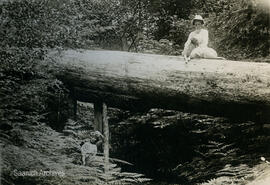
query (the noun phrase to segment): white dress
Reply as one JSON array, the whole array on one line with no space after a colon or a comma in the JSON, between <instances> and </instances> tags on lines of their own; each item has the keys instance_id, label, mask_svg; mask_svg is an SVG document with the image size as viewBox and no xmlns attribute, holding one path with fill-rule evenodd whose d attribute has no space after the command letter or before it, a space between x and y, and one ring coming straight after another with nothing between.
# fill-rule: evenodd
<instances>
[{"instance_id":1,"label":"white dress","mask_svg":"<svg viewBox=\"0 0 270 185\"><path fill-rule=\"evenodd\" d=\"M93 160L95 157L97 153L97 147L96 145L89 142L85 142L81 147L82 161L84 166L86 164L86 160L85 162L86 157L89 157L89 160Z\"/></svg>"},{"instance_id":2,"label":"white dress","mask_svg":"<svg viewBox=\"0 0 270 185\"><path fill-rule=\"evenodd\" d=\"M208 31L204 29L199 29L201 30L196 30L190 33L188 39L185 44L184 51L181 53L191 58L216 58L217 56L217 54L215 50L211 48L208 47ZM194 45L191 41L192 39L196 39L198 41L198 45Z\"/></svg>"}]
</instances>

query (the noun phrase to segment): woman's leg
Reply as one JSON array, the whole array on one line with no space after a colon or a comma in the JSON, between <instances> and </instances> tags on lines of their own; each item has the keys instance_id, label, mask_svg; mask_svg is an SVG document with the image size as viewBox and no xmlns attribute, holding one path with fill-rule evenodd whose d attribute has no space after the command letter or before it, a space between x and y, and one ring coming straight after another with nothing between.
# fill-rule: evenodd
<instances>
[{"instance_id":1,"label":"woman's leg","mask_svg":"<svg viewBox=\"0 0 270 185\"><path fill-rule=\"evenodd\" d=\"M192 58L217 58L217 53L214 49L206 47L199 47L195 48L191 53L190 56Z\"/></svg>"},{"instance_id":2,"label":"woman's leg","mask_svg":"<svg viewBox=\"0 0 270 185\"><path fill-rule=\"evenodd\" d=\"M190 55L190 58L202 58L203 56L202 48L198 47L194 49L193 49Z\"/></svg>"},{"instance_id":3,"label":"woman's leg","mask_svg":"<svg viewBox=\"0 0 270 185\"><path fill-rule=\"evenodd\" d=\"M204 48L203 54L204 56L202 57L207 58L217 58L217 53L214 49L210 48L206 47L208 48Z\"/></svg>"}]
</instances>

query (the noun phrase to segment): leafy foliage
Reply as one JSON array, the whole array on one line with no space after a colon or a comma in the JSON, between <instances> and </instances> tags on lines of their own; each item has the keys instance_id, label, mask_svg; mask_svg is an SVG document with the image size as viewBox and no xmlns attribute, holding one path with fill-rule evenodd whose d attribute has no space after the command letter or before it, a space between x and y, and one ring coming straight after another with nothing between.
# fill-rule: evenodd
<instances>
[{"instance_id":1,"label":"leafy foliage","mask_svg":"<svg viewBox=\"0 0 270 185\"><path fill-rule=\"evenodd\" d=\"M168 37L171 29L172 23L172 18L176 16L180 18L187 19L189 15L192 3L192 1L185 0L181 1L173 0L168 1L156 0L151 0L147 2L149 2L148 9L152 14L152 15L156 16L156 22L157 28L155 32L153 34L155 35L155 39L158 40L163 39Z\"/></svg>"},{"instance_id":2,"label":"leafy foliage","mask_svg":"<svg viewBox=\"0 0 270 185\"><path fill-rule=\"evenodd\" d=\"M63 125L70 114L70 98L67 91L63 86L59 86L60 82L52 78L47 74L44 73L41 69L37 69L37 63L43 59L43 56L46 51L42 49L31 49L24 47L20 48L14 47L1 48L0 55L3 60L0 64L0 77L1 91L0 98L1 102L0 109L1 118L4 123L11 124L17 121L26 123L27 124L36 124L47 121L53 128L61 130Z\"/></svg>"},{"instance_id":3,"label":"leafy foliage","mask_svg":"<svg viewBox=\"0 0 270 185\"><path fill-rule=\"evenodd\" d=\"M24 0L20 1L10 1L1 4L1 30L0 34L1 38L1 46L11 46L35 48L38 47L54 47L58 46L75 48L74 47L88 47L93 44L93 40L98 31L98 27L93 27L100 22L98 21L90 20L97 15L91 13L91 9L94 8L90 3L88 6L82 3L85 1L64 1L60 0L54 1L47 1L39 0L35 1ZM88 9L84 8L88 7Z\"/></svg>"},{"instance_id":4,"label":"leafy foliage","mask_svg":"<svg viewBox=\"0 0 270 185\"><path fill-rule=\"evenodd\" d=\"M254 164L258 164L259 156L267 156L269 159L269 147L267 147L270 137L268 136L269 130L263 128L259 125L253 122L233 123L227 119L179 112L175 111L156 109L152 109L144 114L131 114L127 119L123 113L123 119L116 124L111 123L113 149L111 154L120 155L123 159L135 164L132 168L125 167L130 170L138 169L154 179L166 179L167 182L185 184L193 184L203 182L207 179L221 177L225 177L229 180L237 181L241 177L245 176L248 182L249 174L253 169L251 169ZM227 176L233 177L230 180Z\"/></svg>"},{"instance_id":5,"label":"leafy foliage","mask_svg":"<svg viewBox=\"0 0 270 185\"><path fill-rule=\"evenodd\" d=\"M228 1L222 0L215 1L211 0L197 1L199 0L185 1L178 1L172 0L168 1L152 0L148 1L114 0L94 1L96 0L81 0L77 1L69 0L46 1L40 0L33 1L25 0L20 1L8 1L1 4L1 20L0 39L2 47L10 46L35 48L40 47L98 48L113 49L140 52L144 51L149 52L149 44L165 39L172 43L174 52L165 52L161 51L160 54L175 54L180 53L179 48L182 48L192 27L189 21L194 14L202 14L206 19L208 28L210 32L210 46L214 47L223 56L230 58L238 59L252 57L266 57L269 53L269 14L268 7L262 6L258 1L246 0L238 1L232 0ZM153 50L152 53L158 52Z\"/></svg>"},{"instance_id":6,"label":"leafy foliage","mask_svg":"<svg viewBox=\"0 0 270 185\"><path fill-rule=\"evenodd\" d=\"M150 181L151 179L144 177L144 175L136 173L122 172L121 173L121 168L120 168L115 164L110 163L109 166L108 172L106 173L100 170L100 166L103 166L104 164L103 160L100 161L96 160L93 165L95 166L90 166L96 171L91 178L95 180L94 181L96 185L101 185L106 184L111 185L118 184L122 185L137 184L144 183ZM88 178L90 177L85 177Z\"/></svg>"},{"instance_id":7,"label":"leafy foliage","mask_svg":"<svg viewBox=\"0 0 270 185\"><path fill-rule=\"evenodd\" d=\"M259 164L252 168L246 165L242 164L238 166L225 165L225 166L222 170L218 171L218 175L220 175L220 177L214 179L208 180L210 181L203 183L198 184L200 185L221 185L238 184L259 185L265 185L269 183L269 172L270 174L269 166L266 164Z\"/></svg>"},{"instance_id":8,"label":"leafy foliage","mask_svg":"<svg viewBox=\"0 0 270 185\"><path fill-rule=\"evenodd\" d=\"M241 1L231 1L225 6L226 8L218 13L214 12L209 16L208 25L210 32L215 41L214 45L217 49L220 54L226 57L234 59L238 59L260 57L269 57L269 37L270 33L269 28L269 19L270 15L269 10L269 6L261 6L260 4L256 4L255 1L249 0L245 0Z\"/></svg>"}]
</instances>

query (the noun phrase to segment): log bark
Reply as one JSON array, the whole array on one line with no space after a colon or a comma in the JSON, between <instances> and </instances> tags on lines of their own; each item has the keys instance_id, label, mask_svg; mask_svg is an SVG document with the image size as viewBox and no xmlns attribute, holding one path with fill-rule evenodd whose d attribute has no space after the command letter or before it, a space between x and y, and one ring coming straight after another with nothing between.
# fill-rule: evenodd
<instances>
[{"instance_id":1,"label":"log bark","mask_svg":"<svg viewBox=\"0 0 270 185\"><path fill-rule=\"evenodd\" d=\"M261 122L270 121L270 64L212 59L194 59L185 64L183 57L133 53L115 51L67 50L62 52L50 52L45 60L43 64L71 89L76 91L76 99L87 102L105 102L108 106L137 111L142 111L152 108L159 108L179 110L181 111L228 117L239 120L252 120Z\"/></svg>"}]
</instances>

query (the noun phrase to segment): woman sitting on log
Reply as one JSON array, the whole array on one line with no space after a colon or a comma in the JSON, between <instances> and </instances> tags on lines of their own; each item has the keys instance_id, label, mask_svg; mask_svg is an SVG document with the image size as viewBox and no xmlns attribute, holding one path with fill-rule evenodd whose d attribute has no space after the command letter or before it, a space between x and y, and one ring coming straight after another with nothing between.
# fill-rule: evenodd
<instances>
[{"instance_id":1,"label":"woman sitting on log","mask_svg":"<svg viewBox=\"0 0 270 185\"><path fill-rule=\"evenodd\" d=\"M189 35L188 39L185 44L182 54L187 62L188 60L189 62L190 58L217 58L217 54L215 50L211 48L208 47L208 31L205 29L203 29L204 21L201 15L196 15L194 19L193 18L192 23L195 27L195 31L191 32Z\"/></svg>"}]
</instances>

